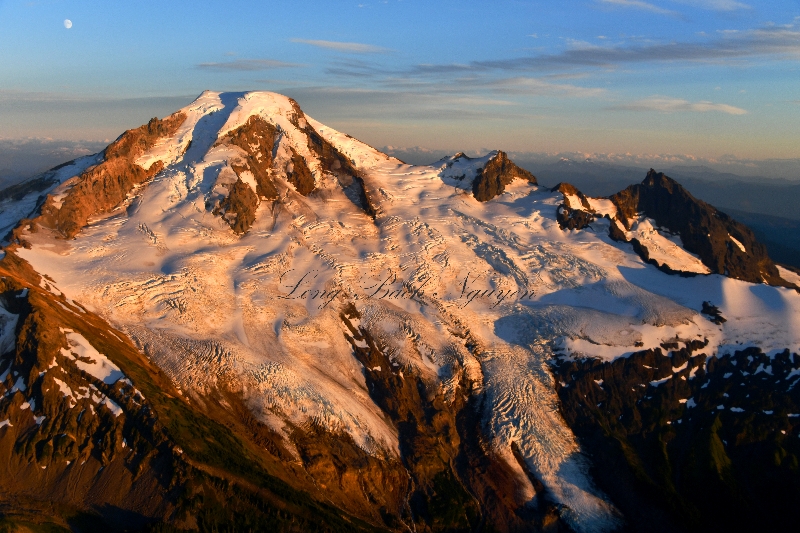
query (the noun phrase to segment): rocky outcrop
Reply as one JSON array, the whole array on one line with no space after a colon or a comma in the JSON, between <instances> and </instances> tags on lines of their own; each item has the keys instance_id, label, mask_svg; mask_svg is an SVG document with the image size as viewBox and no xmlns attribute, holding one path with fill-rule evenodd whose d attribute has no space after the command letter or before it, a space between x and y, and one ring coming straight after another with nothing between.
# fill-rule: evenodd
<instances>
[{"instance_id":1,"label":"rocky outcrop","mask_svg":"<svg viewBox=\"0 0 800 533\"><path fill-rule=\"evenodd\" d=\"M595 479L625 516L630 531L790 531L800 516L800 510L793 504L800 496L800 392L796 386L800 378L800 356L787 350L770 358L755 347L737 351L733 356L706 357L704 342L677 340L654 350L646 350L608 362L597 360L566 360L553 364L562 413L592 460Z\"/></svg>"},{"instance_id":2,"label":"rocky outcrop","mask_svg":"<svg viewBox=\"0 0 800 533\"><path fill-rule=\"evenodd\" d=\"M514 179L523 179L534 185L537 184L535 176L531 173L519 167L510 160L504 152L498 151L496 155L481 169L472 184L472 188L474 196L478 201L484 202L488 201L504 192L506 186L510 184Z\"/></svg>"},{"instance_id":3,"label":"rocky outcrop","mask_svg":"<svg viewBox=\"0 0 800 533\"><path fill-rule=\"evenodd\" d=\"M234 145L241 149L247 154L244 162L230 164L237 176L241 177L243 172L248 171L252 173L255 179L257 187L256 193L260 198L271 200L278 198L278 191L272 179L271 174L274 157L273 152L278 133L274 126L258 115L252 115L246 123L225 135L218 143Z\"/></svg>"},{"instance_id":4,"label":"rocky outcrop","mask_svg":"<svg viewBox=\"0 0 800 533\"><path fill-rule=\"evenodd\" d=\"M776 285L784 286L788 283L781 279L775 266L767 254L766 248L758 242L750 229L703 201L695 198L674 180L651 169L642 183L628 188L610 197L618 210L617 219L629 230L631 221L642 215L654 220L656 224L680 236L684 248L697 256L713 272L755 283L767 282ZM619 240L625 240L621 231L612 223L610 236Z\"/></svg>"},{"instance_id":5,"label":"rocky outcrop","mask_svg":"<svg viewBox=\"0 0 800 533\"><path fill-rule=\"evenodd\" d=\"M585 195L572 185L568 183L562 182L550 190L559 192L563 194L565 200L559 207L557 211L557 221L562 230L579 230L588 227L596 219L596 215ZM580 205L572 205L577 202Z\"/></svg>"},{"instance_id":6,"label":"rocky outcrop","mask_svg":"<svg viewBox=\"0 0 800 533\"><path fill-rule=\"evenodd\" d=\"M704 301L702 304L701 314L702 313L710 317L715 324L720 325L728 321L722 316L722 315L718 307L714 305L707 301Z\"/></svg>"},{"instance_id":7,"label":"rocky outcrop","mask_svg":"<svg viewBox=\"0 0 800 533\"><path fill-rule=\"evenodd\" d=\"M234 232L241 234L246 233L255 221L256 215L256 211L259 205L259 198L249 185L243 182L240 177L229 188L229 193L214 210L214 214L221 216L230 225Z\"/></svg>"},{"instance_id":8,"label":"rocky outcrop","mask_svg":"<svg viewBox=\"0 0 800 533\"><path fill-rule=\"evenodd\" d=\"M557 213L557 221L562 230L579 230L589 227L595 219L595 217L592 213L578 209L574 209L564 206L559 206Z\"/></svg>"},{"instance_id":9,"label":"rocky outcrop","mask_svg":"<svg viewBox=\"0 0 800 533\"><path fill-rule=\"evenodd\" d=\"M58 231L64 238L72 238L86 225L90 217L110 210L125 200L129 192L136 186L146 182L163 169L163 163L158 162L146 169L134 163L138 157L153 146L159 139L174 134L187 117L182 113L176 113L162 120L154 118L146 125L127 131L105 149L103 162L77 176L60 204L50 197L42 209L42 214L37 221Z\"/></svg>"},{"instance_id":10,"label":"rocky outcrop","mask_svg":"<svg viewBox=\"0 0 800 533\"><path fill-rule=\"evenodd\" d=\"M286 168L286 173L287 179L295 188L299 194L306 196L312 192L315 188L315 182L314 177L307 164L304 158L291 147L292 157Z\"/></svg>"}]
</instances>

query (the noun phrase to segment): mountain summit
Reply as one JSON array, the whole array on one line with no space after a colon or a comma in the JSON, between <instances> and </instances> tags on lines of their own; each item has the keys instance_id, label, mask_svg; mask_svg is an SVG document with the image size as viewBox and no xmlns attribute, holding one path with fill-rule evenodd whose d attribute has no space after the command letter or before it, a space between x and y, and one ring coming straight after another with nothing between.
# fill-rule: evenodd
<instances>
[{"instance_id":1,"label":"mountain summit","mask_svg":"<svg viewBox=\"0 0 800 533\"><path fill-rule=\"evenodd\" d=\"M800 380L800 276L773 264L748 230L653 170L642 183L609 198L590 198L566 183L550 191L498 150L478 159L457 154L424 167L408 165L306 116L293 99L267 92L206 93L178 112L126 132L99 154L75 160L0 193L0 231L7 236L0 271L0 475L12 514L23 522L38 514L58 525L84 519L122 530L159 524L179 530L249 529L351 531L603 531L645 527L640 507L664 517L665 530L700 527L698 504L673 477L689 470L704 488L717 482L706 470L723 468L722 486L757 488L760 477L739 480L741 462L715 446L712 465L705 458L708 427L688 420L720 412L713 438L735 426L719 370L751 356L768 375ZM767 413L764 425L798 441L800 402L788 381L773 407L746 404ZM656 473L640 465L653 449L668 448L672 433L681 435L681 454L663 453ZM773 457L770 437L754 432L755 456ZM619 466L619 481L601 467L595 448ZM794 447L781 444L789 482ZM694 452L699 458L689 467L674 465ZM754 518L743 508L736 520Z\"/></svg>"}]
</instances>

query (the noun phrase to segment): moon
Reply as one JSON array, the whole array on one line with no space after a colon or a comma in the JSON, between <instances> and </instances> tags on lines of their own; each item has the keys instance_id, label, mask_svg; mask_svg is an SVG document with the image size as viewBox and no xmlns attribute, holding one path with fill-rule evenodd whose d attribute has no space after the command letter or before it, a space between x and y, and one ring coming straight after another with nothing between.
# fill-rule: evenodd
<instances>
[{"instance_id":1,"label":"moon","mask_svg":"<svg viewBox=\"0 0 800 533\"><path fill-rule=\"evenodd\" d=\"M69 19L65 19L63 23L65 28L69 30L72 26L72 21Z\"/></svg>"}]
</instances>

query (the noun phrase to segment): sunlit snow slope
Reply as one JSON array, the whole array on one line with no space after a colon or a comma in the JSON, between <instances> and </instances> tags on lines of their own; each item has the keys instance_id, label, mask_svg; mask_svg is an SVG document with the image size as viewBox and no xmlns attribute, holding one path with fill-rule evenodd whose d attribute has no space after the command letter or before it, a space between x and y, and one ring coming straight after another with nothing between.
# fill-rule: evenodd
<instances>
[{"instance_id":1,"label":"sunlit snow slope","mask_svg":"<svg viewBox=\"0 0 800 533\"><path fill-rule=\"evenodd\" d=\"M765 350L800 349L800 295L793 290L753 284L717 275L671 276L642 261L629 244L608 238L608 219L598 219L589 230L562 230L555 219L565 196L518 179L491 201L479 203L459 181L473 178L485 158L455 165L409 166L302 115L290 99L271 93L222 94L206 92L183 111L187 118L174 135L162 140L135 161L145 169L161 160L165 168L113 212L95 219L73 240L62 240L46 229L22 234L31 247L14 252L53 279L59 290L118 325L186 391L205 391L223 377L238 380L254 413L277 431L311 421L347 433L368 453L387 458L399 455L397 430L372 400L340 311L351 301L361 314L360 327L380 343L393 365L376 371L399 373L413 366L447 395L465 375L473 385L471 394L485 396L484 427L492 447L518 474L520 489L532 497L535 491L512 454L512 444L518 446L527 467L544 483L552 498L565 506L564 519L578 531L608 531L618 523L617 513L590 481L579 446L560 414L548 363L555 353L611 359L667 342L709 339L709 355L755 344ZM214 213L238 179L257 193L254 176L233 169L244 157L242 148L218 142L257 114L277 129L270 175L278 194L276 199L259 198L253 224L242 235L232 231L231 220ZM347 158L359 174L360 184L329 171L309 141L312 130ZM645 218L632 231L659 244L663 257L688 261L696 272L708 271L674 239L661 238ZM287 179L295 153L303 158L314 179L314 191L302 196ZM699 313L705 300L719 307L727 322L718 326Z\"/></svg>"}]
</instances>

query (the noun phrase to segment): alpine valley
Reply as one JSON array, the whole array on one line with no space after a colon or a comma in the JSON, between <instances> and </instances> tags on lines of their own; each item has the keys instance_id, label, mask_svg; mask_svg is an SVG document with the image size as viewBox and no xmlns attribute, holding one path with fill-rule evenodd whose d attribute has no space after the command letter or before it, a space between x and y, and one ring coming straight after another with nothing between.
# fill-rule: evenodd
<instances>
[{"instance_id":1,"label":"alpine valley","mask_svg":"<svg viewBox=\"0 0 800 533\"><path fill-rule=\"evenodd\" d=\"M548 189L498 150L478 159L457 154L427 166L410 166L307 117L294 100L271 92L206 93L178 112L124 133L101 153L72 161L0 192L0 492L0 526L10 531L399 531L427 532L794 531L800 511L800 272L775 264L750 230L653 169L638 183L607 198L589 198L567 182Z\"/></svg>"}]
</instances>

